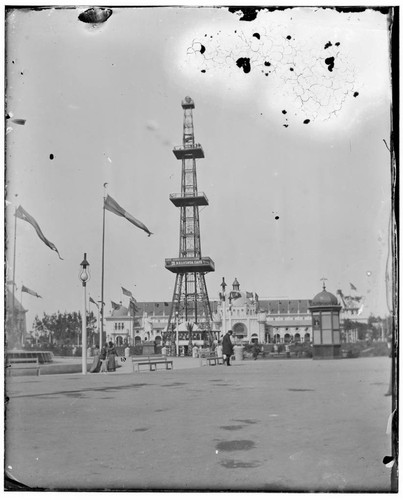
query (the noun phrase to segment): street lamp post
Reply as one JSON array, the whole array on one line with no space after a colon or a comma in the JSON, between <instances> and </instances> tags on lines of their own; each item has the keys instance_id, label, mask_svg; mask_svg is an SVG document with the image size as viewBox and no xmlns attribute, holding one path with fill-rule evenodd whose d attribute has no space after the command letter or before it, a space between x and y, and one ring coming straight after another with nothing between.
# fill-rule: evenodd
<instances>
[{"instance_id":1,"label":"street lamp post","mask_svg":"<svg viewBox=\"0 0 403 500\"><path fill-rule=\"evenodd\" d=\"M86 284L90 277L89 272L89 264L86 258L86 253L84 253L84 258L80 265L80 272L79 277L81 281L83 286L84 298L83 306L82 323L82 373L87 375L87 332L86 309Z\"/></svg>"},{"instance_id":2,"label":"street lamp post","mask_svg":"<svg viewBox=\"0 0 403 500\"><path fill-rule=\"evenodd\" d=\"M225 289L227 285L226 285L224 277L223 277L221 285L222 291L221 295L222 305L222 326L223 330L222 332L222 336L224 336L226 332L226 304L225 299L226 301L225 293ZM220 340L218 337L218 341Z\"/></svg>"}]
</instances>

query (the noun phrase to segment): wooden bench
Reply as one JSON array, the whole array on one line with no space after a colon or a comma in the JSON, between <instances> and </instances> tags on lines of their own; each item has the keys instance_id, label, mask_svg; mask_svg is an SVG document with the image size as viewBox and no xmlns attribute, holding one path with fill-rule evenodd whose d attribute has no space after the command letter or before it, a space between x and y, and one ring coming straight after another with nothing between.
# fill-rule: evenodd
<instances>
[{"instance_id":1,"label":"wooden bench","mask_svg":"<svg viewBox=\"0 0 403 500\"><path fill-rule=\"evenodd\" d=\"M14 359L8 359L6 368L8 372L6 372L10 377L15 370L35 370L37 377L40 373L40 367L39 363L38 358L16 358Z\"/></svg>"},{"instance_id":2,"label":"wooden bench","mask_svg":"<svg viewBox=\"0 0 403 500\"><path fill-rule=\"evenodd\" d=\"M215 365L223 364L224 362L224 358L221 356L210 356L206 358L206 359L208 366Z\"/></svg>"},{"instance_id":3,"label":"wooden bench","mask_svg":"<svg viewBox=\"0 0 403 500\"><path fill-rule=\"evenodd\" d=\"M168 369L173 369L173 361L169 360L165 357L161 356L148 356L150 357L138 358L132 358L133 366L133 373L136 367L138 372L140 372L140 366L149 366L150 371L157 371L157 365L165 365L165 369L170 370Z\"/></svg>"}]
</instances>

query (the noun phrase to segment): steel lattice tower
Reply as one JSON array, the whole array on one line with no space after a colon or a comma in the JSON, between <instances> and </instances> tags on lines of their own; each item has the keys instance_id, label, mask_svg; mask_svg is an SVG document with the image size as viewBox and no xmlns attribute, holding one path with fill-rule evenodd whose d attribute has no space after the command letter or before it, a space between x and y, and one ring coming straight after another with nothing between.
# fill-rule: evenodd
<instances>
[{"instance_id":1,"label":"steel lattice tower","mask_svg":"<svg viewBox=\"0 0 403 500\"><path fill-rule=\"evenodd\" d=\"M192 335L188 332L183 339L190 341L197 338L209 340L210 345L213 339L212 328L212 315L205 280L205 274L215 270L214 263L210 257L202 257L199 217L199 207L208 205L208 200L204 192L198 192L197 182L196 159L204 158L204 153L200 144L195 143L194 138L193 116L194 102L189 96L182 101L182 107L184 111L183 132L183 145L173 149L174 156L182 162L181 181L181 194L170 194L171 203L180 208L179 258L165 259L165 268L176 274L175 285L167 330L167 337L173 339L175 334L176 322L190 322L198 325Z\"/></svg>"}]
</instances>

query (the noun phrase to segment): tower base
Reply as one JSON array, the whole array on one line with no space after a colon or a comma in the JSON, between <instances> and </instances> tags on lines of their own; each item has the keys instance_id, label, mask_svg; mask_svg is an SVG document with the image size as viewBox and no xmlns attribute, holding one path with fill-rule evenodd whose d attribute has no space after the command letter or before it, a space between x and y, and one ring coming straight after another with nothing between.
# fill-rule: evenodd
<instances>
[{"instance_id":1,"label":"tower base","mask_svg":"<svg viewBox=\"0 0 403 500\"><path fill-rule=\"evenodd\" d=\"M342 357L341 354L341 346L339 345L314 345L313 348L313 359L338 359Z\"/></svg>"}]
</instances>

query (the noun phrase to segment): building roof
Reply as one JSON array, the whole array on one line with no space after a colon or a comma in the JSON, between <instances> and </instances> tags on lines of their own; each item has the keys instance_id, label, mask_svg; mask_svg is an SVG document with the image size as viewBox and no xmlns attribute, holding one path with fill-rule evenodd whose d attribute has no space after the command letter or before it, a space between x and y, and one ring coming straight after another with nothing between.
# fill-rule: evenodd
<instances>
[{"instance_id":1,"label":"building roof","mask_svg":"<svg viewBox=\"0 0 403 500\"><path fill-rule=\"evenodd\" d=\"M267 300L259 299L259 308L261 312L266 312L269 314L308 314L308 309L310 305L310 300L306 299L296 299L292 300L284 299Z\"/></svg>"},{"instance_id":2,"label":"building roof","mask_svg":"<svg viewBox=\"0 0 403 500\"><path fill-rule=\"evenodd\" d=\"M121 305L119 307L113 310L110 316L113 317L119 317L128 316L128 308L125 307Z\"/></svg>"},{"instance_id":3,"label":"building roof","mask_svg":"<svg viewBox=\"0 0 403 500\"><path fill-rule=\"evenodd\" d=\"M244 292L236 290L237 292L240 296L235 299L232 299L231 304L232 302L232 306L237 307L241 307L247 305L251 305L253 304L253 300L247 296L248 295Z\"/></svg>"},{"instance_id":4,"label":"building roof","mask_svg":"<svg viewBox=\"0 0 403 500\"><path fill-rule=\"evenodd\" d=\"M315 296L312 301L312 306L317 306L338 305L338 301L336 296L329 292L324 287L322 291Z\"/></svg>"}]
</instances>

